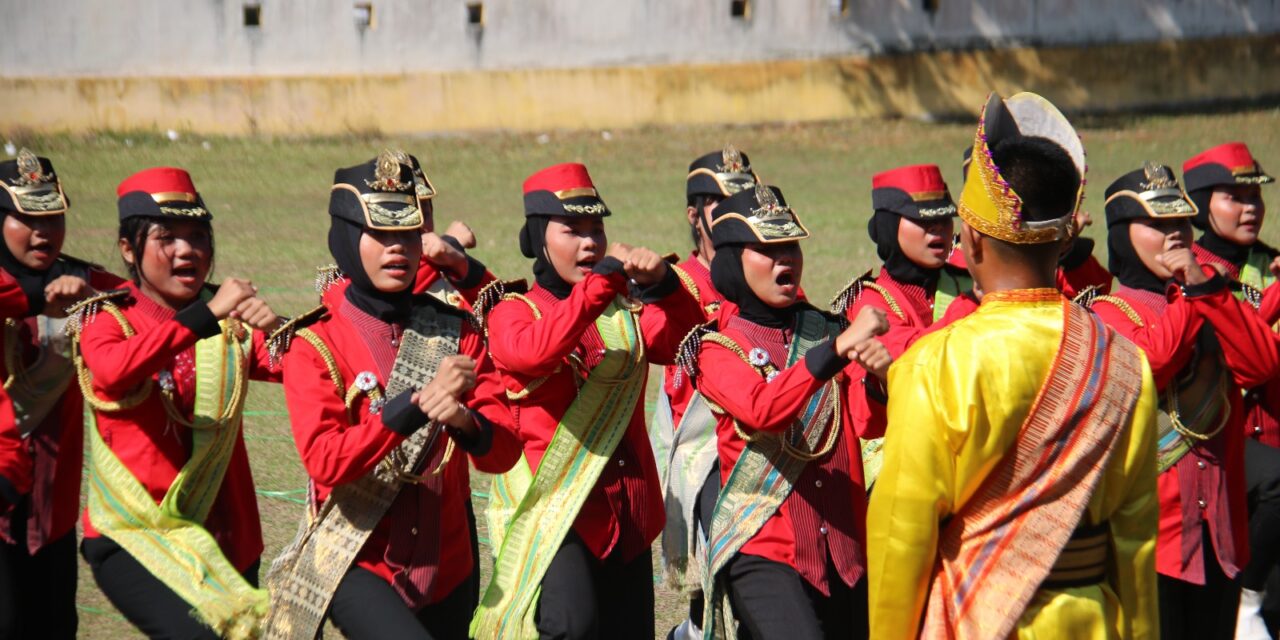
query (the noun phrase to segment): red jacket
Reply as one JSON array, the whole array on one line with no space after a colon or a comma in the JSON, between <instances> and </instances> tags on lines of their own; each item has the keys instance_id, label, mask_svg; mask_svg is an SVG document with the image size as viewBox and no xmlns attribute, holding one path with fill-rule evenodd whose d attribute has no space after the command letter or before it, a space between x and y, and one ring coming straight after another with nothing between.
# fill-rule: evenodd
<instances>
[{"instance_id":1,"label":"red jacket","mask_svg":"<svg viewBox=\"0 0 1280 640\"><path fill-rule=\"evenodd\" d=\"M942 318L935 322L933 304L935 293L917 285L899 282L883 267L875 282L890 294L902 315L898 314L881 293L865 287L858 298L846 309L845 316L852 321L864 307L870 306L885 311L890 328L888 332L878 338L886 347L896 361L915 341L925 334L943 327L973 312L978 306L977 301L969 294L960 295L953 300Z\"/></svg>"},{"instance_id":2,"label":"red jacket","mask_svg":"<svg viewBox=\"0 0 1280 640\"><path fill-rule=\"evenodd\" d=\"M1227 291L1220 278L1201 288L1201 295L1184 297L1172 287L1167 298L1159 294L1122 287L1111 295L1127 301L1143 322L1141 328L1117 306L1101 299L1091 307L1104 321L1145 351L1158 389L1163 390L1188 363L1199 331L1214 330L1232 374L1232 388L1227 390L1232 412L1226 427L1217 437L1197 446L1158 478L1160 516L1155 565L1159 573L1195 584L1205 584L1201 527L1207 523L1218 562L1227 576L1234 576L1249 562L1248 521L1244 472L1241 387L1253 386L1272 375L1279 359L1269 330Z\"/></svg>"},{"instance_id":3,"label":"red jacket","mask_svg":"<svg viewBox=\"0 0 1280 640\"><path fill-rule=\"evenodd\" d=\"M746 432L760 431L779 432L791 426L810 398L830 379L840 374L838 391L841 395L841 431L834 450L824 458L808 463L783 505L739 552L791 565L810 584L825 594L829 593L827 566L830 561L843 581L852 587L865 573L866 492L858 437L875 438L884 436L884 405L864 399L862 370L835 355L830 344L820 344L769 382L732 350L707 340L700 349L698 389L725 412L716 414L721 486L726 482L746 445L735 430L735 422ZM747 352L757 347L765 350L777 367L783 367L792 336L789 330L768 328L733 315L719 331Z\"/></svg>"},{"instance_id":4,"label":"red jacket","mask_svg":"<svg viewBox=\"0 0 1280 640\"><path fill-rule=\"evenodd\" d=\"M0 513L7 512L19 498L32 490L32 462L29 451L16 427L11 400L5 390L0 387ZM27 297L14 277L0 269L0 318L21 318L27 315L29 306Z\"/></svg>"},{"instance_id":5,"label":"red jacket","mask_svg":"<svg viewBox=\"0 0 1280 640\"><path fill-rule=\"evenodd\" d=\"M357 565L375 573L392 585L411 608L417 609L445 598L474 571L467 509L470 499L468 456L479 470L495 474L508 470L519 458L520 448L503 401L505 393L485 353L482 337L463 319L459 353L475 358L478 364L477 384L466 402L479 416L483 435L473 443L459 437L455 439L470 456L455 454L444 468L439 484L405 484L355 560ZM327 499L333 487L363 478L393 449L427 419L414 405L400 407L388 397L385 411L371 413L369 397L361 396L349 418L344 401L346 389L336 389L326 364L315 347L296 337L284 361L286 399L295 441L303 463L313 482L313 497L317 506ZM395 343L401 329L369 316L339 296L325 296L329 313L309 328L327 345L347 386L362 372L373 373L384 388L395 357ZM441 435L428 454L422 473L430 473L440 462L448 435Z\"/></svg>"},{"instance_id":6,"label":"red jacket","mask_svg":"<svg viewBox=\"0 0 1280 640\"><path fill-rule=\"evenodd\" d=\"M83 466L84 424L83 399L78 385L73 378L58 403L22 443L32 462L31 507L27 515L26 539L21 541L32 555L50 542L57 540L73 530L80 507L80 494ZM22 319L19 315L19 357L25 366L32 364L40 355L38 324L42 316ZM95 290L104 291L120 287L125 281L113 274L86 266L78 272ZM11 545L20 542L11 538L12 514L0 512L0 538ZM0 359L0 380L10 376L6 359ZM6 343L6 335L0 332L0 351L14 347Z\"/></svg>"},{"instance_id":7,"label":"red jacket","mask_svg":"<svg viewBox=\"0 0 1280 640\"><path fill-rule=\"evenodd\" d=\"M703 265L695 251L683 262L677 266L689 275L697 289L696 299L703 309L705 319L711 319L725 299L712 285L709 269ZM675 385L677 366L664 366L663 388L669 399L673 427L678 428L681 420L694 392L694 386L687 380L687 376L680 376L681 385Z\"/></svg>"},{"instance_id":8,"label":"red jacket","mask_svg":"<svg viewBox=\"0 0 1280 640\"><path fill-rule=\"evenodd\" d=\"M567 357L577 352L588 369L599 362L602 341L593 323L617 296L627 293L627 283L618 261L608 258L596 267L608 273L591 273L575 285L563 301L537 286L528 295L541 312L538 319L523 301L509 300L497 304L488 316L491 355L507 390L518 393L539 377L547 379L522 398L509 403L529 466L535 472L563 416L577 395L577 373ZM574 529L597 558L605 558L618 550L626 561L646 552L665 524L661 490L644 421L643 398L638 400L625 434L575 520ZM705 316L697 303L669 271L669 278L654 288L666 294L640 311L640 327L648 362L665 365L674 363L680 341Z\"/></svg>"},{"instance_id":9,"label":"red jacket","mask_svg":"<svg viewBox=\"0 0 1280 640\"><path fill-rule=\"evenodd\" d=\"M120 400L148 379L156 379L161 370L172 371L180 409L189 416L194 400L193 345L203 336L217 331L216 321L203 302L195 302L178 312L164 308L144 295L133 283L125 284L130 297L115 302L137 333L127 339L120 324L109 313L100 313L82 329L80 343L85 363L93 378L93 389L101 400ZM190 429L169 422L157 387L138 407L112 413L96 412L99 432L108 446L159 504L183 465L188 461L192 444ZM246 571L261 555L263 546L257 501L243 438L238 438L217 499L203 524L238 571ZM250 376L256 380L279 381L280 375L270 369L262 332L254 332ZM99 536L86 511L83 517L85 538Z\"/></svg>"},{"instance_id":10,"label":"red jacket","mask_svg":"<svg viewBox=\"0 0 1280 640\"><path fill-rule=\"evenodd\" d=\"M1245 419L1242 425L1247 435L1273 447L1280 447L1280 375L1276 375L1261 384L1247 387L1244 403ZM1280 318L1280 283L1274 283L1263 291L1263 296L1258 311L1259 315L1268 326L1274 326ZM1193 247L1197 259L1203 264L1220 267L1229 279L1237 282L1241 268L1196 243ZM1280 342L1280 335L1272 331L1273 338Z\"/></svg>"}]
</instances>

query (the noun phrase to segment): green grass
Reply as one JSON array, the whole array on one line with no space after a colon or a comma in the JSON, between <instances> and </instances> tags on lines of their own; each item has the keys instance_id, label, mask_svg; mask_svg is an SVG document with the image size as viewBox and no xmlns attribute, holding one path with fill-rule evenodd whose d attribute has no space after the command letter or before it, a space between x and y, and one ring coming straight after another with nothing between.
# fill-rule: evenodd
<instances>
[{"instance_id":1,"label":"green grass","mask_svg":"<svg viewBox=\"0 0 1280 640\"><path fill-rule=\"evenodd\" d=\"M298 313L316 303L311 283L315 265L326 264L327 199L334 168L363 162L385 146L400 146L420 156L439 193L435 215L441 226L460 218L474 226L480 243L474 253L501 277L527 277L529 265L517 250L516 234L522 220L521 181L530 173L553 162L585 161L613 214L607 225L610 239L685 254L690 246L683 215L685 167L692 158L731 142L750 153L756 170L767 182L779 185L815 236L804 244L807 261L805 287L813 300L823 303L853 275L875 266L875 252L866 235L871 174L896 165L937 162L958 196L960 154L972 135L972 124L926 124L903 121L855 121L798 126L673 128L626 131L553 133L546 136L493 134L458 137L375 139L351 138L316 139L210 138L188 135L175 142L150 134L112 134L35 138L11 134L15 141L52 158L72 201L66 252L119 269L115 242L115 184L134 171L157 164L187 167L214 214L218 250L215 280L227 276L250 277L281 313ZM1102 191L1112 179L1151 158L1178 168L1184 159L1210 145L1229 140L1245 139L1266 168L1280 171L1280 109L1231 114L1116 118L1080 122L1090 164L1087 208L1098 222L1087 233L1102 240ZM258 488L266 541L264 568L295 531L302 509L297 501L306 481L292 443L280 388L255 383L247 405L246 438ZM82 638L121 638L134 633L99 592L85 568L79 586ZM684 614L679 596L658 587L658 629L662 634ZM1275 222L1263 234L1270 243L1280 238ZM1280 192L1270 188L1265 194L1280 204Z\"/></svg>"}]
</instances>

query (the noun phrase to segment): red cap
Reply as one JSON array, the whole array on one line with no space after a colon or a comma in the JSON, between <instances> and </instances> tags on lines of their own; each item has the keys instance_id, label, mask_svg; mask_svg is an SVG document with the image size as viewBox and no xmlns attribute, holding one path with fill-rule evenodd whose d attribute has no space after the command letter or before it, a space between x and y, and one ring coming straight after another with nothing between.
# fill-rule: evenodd
<instances>
[{"instance_id":1,"label":"red cap","mask_svg":"<svg viewBox=\"0 0 1280 640\"><path fill-rule=\"evenodd\" d=\"M1264 184L1272 182L1273 178L1265 173L1246 145L1241 142L1230 142L1213 147L1187 160L1183 165L1184 179L1184 187L1188 192L1223 184Z\"/></svg>"},{"instance_id":2,"label":"red cap","mask_svg":"<svg viewBox=\"0 0 1280 640\"><path fill-rule=\"evenodd\" d=\"M183 218L208 220L212 218L195 188L189 173L183 169L168 167L156 167L140 171L122 181L117 188L119 217L121 221L133 217L163 217L175 216Z\"/></svg>"},{"instance_id":3,"label":"red cap","mask_svg":"<svg viewBox=\"0 0 1280 640\"><path fill-rule=\"evenodd\" d=\"M545 168L529 176L523 184L526 215L551 215L555 216L574 215L609 215L609 211L601 199L584 165L579 163L564 163Z\"/></svg>"},{"instance_id":4,"label":"red cap","mask_svg":"<svg viewBox=\"0 0 1280 640\"><path fill-rule=\"evenodd\" d=\"M882 172L873 176L873 189L888 188L895 188L905 192L916 201L929 201L943 199L947 194L947 186L937 165L929 164L921 164L901 167Z\"/></svg>"},{"instance_id":5,"label":"red cap","mask_svg":"<svg viewBox=\"0 0 1280 640\"><path fill-rule=\"evenodd\" d=\"M958 213L938 167L932 164L923 164L900 167L873 175L872 205L875 209L888 211L906 217L919 220L953 216Z\"/></svg>"},{"instance_id":6,"label":"red cap","mask_svg":"<svg viewBox=\"0 0 1280 640\"><path fill-rule=\"evenodd\" d=\"M550 191L562 199L569 196L564 196L560 193L589 189L594 193L594 185L585 166L579 163L564 163L545 168L529 176L523 184L523 193L527 194L538 190Z\"/></svg>"},{"instance_id":7,"label":"red cap","mask_svg":"<svg viewBox=\"0 0 1280 640\"><path fill-rule=\"evenodd\" d=\"M197 193L189 173L182 169L170 167L156 167L137 172L120 183L117 189L118 197L134 191L142 191L150 194L171 193L180 193L195 197Z\"/></svg>"}]
</instances>

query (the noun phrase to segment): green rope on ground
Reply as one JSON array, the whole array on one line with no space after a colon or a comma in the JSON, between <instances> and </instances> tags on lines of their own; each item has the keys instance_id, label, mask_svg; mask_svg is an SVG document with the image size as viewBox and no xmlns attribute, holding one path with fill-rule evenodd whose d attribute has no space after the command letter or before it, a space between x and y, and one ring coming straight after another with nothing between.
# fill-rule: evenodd
<instances>
[{"instance_id":1,"label":"green rope on ground","mask_svg":"<svg viewBox=\"0 0 1280 640\"><path fill-rule=\"evenodd\" d=\"M256 489L256 493L261 496L302 505L306 505L307 501L303 498L298 498L293 496L306 495L306 489L301 489L277 491L260 489Z\"/></svg>"}]
</instances>

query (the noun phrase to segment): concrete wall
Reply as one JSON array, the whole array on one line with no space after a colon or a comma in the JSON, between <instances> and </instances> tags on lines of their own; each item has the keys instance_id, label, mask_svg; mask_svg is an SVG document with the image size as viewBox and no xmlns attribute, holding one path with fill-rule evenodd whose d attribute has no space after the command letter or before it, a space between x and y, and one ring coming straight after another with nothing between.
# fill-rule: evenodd
<instances>
[{"instance_id":1,"label":"concrete wall","mask_svg":"<svg viewBox=\"0 0 1280 640\"><path fill-rule=\"evenodd\" d=\"M467 0L373 0L374 26L366 29L355 25L351 0L0 0L0 78L389 74L456 71L602 67L661 64L745 62L978 47L1132 42L1176 38L1266 34L1280 32L1280 0L749 0L749 17L737 20L730 15L731 0L483 0L484 27L467 25ZM245 27L242 21L245 4L261 6L261 27Z\"/></svg>"},{"instance_id":2,"label":"concrete wall","mask_svg":"<svg viewBox=\"0 0 1280 640\"><path fill-rule=\"evenodd\" d=\"M0 130L75 131L111 129L174 129L226 134L460 131L471 130L629 127L659 124L800 121L889 116L930 117L975 113L991 89L1007 94L1021 90L1039 91L1068 111L1112 111L1162 109L1227 100L1276 100L1280 95L1280 35L1073 47L1003 48L890 55L708 64L349 75L201 77L0 79Z\"/></svg>"}]
</instances>

